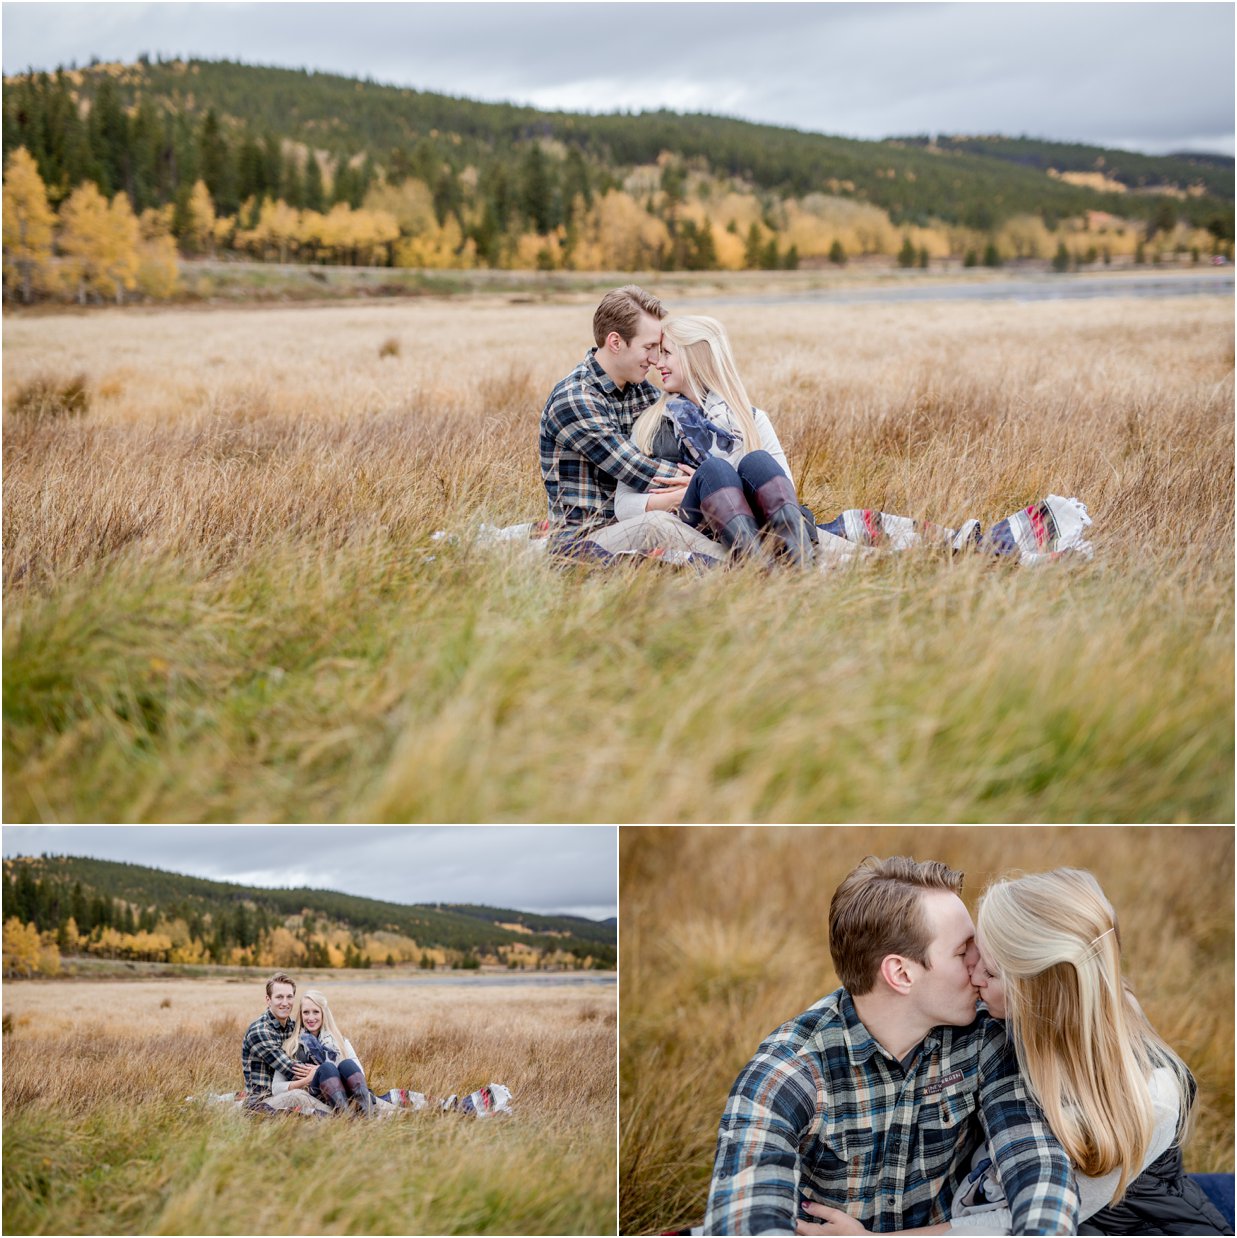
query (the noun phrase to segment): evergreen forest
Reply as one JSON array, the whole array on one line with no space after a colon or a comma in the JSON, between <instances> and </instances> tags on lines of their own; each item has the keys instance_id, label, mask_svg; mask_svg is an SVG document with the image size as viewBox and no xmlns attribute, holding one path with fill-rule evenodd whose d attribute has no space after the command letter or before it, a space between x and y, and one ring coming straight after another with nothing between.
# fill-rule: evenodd
<instances>
[{"instance_id":1,"label":"evergreen forest","mask_svg":"<svg viewBox=\"0 0 1237 1238\"><path fill-rule=\"evenodd\" d=\"M208 60L141 59L136 63L74 66L6 78L3 98L5 295L25 302L49 295L91 301L176 297L184 259L455 269L481 268L585 271L781 269L882 257L908 265L1066 259L1074 265L1231 255L1234 225L1233 158L1191 153L1162 157L1019 137L910 136L878 142L853 140L709 115L659 112L584 115L481 102L327 74Z\"/></svg>"},{"instance_id":2,"label":"evergreen forest","mask_svg":"<svg viewBox=\"0 0 1237 1238\"><path fill-rule=\"evenodd\" d=\"M340 967L405 966L475 970L484 964L518 970L614 968L617 958L617 927L614 921L599 922L573 916L546 916L480 905L405 905L317 889L267 889L196 878L139 865L78 857L46 856L5 859L2 871L5 974L57 973L63 955L86 955L135 961L274 967Z\"/></svg>"}]
</instances>

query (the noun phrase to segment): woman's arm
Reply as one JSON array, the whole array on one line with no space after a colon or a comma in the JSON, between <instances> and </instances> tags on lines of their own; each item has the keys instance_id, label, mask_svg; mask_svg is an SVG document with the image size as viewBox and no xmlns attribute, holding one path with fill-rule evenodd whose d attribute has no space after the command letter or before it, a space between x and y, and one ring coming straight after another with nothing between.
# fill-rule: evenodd
<instances>
[{"instance_id":1,"label":"woman's arm","mask_svg":"<svg viewBox=\"0 0 1237 1238\"><path fill-rule=\"evenodd\" d=\"M754 409L754 419L763 450L767 451L778 465L794 483L793 475L791 471L784 451L767 415L763 410Z\"/></svg>"},{"instance_id":2,"label":"woman's arm","mask_svg":"<svg viewBox=\"0 0 1237 1238\"><path fill-rule=\"evenodd\" d=\"M615 497L615 518L620 521L634 518L643 514L649 509L647 505L649 500L654 497L645 492L639 491L624 481L618 481Z\"/></svg>"}]
</instances>

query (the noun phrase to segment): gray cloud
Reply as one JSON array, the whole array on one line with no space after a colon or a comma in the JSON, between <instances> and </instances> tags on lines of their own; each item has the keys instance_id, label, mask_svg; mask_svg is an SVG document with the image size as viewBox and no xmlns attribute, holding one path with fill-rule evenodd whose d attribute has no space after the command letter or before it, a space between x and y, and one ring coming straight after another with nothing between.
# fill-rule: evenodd
<instances>
[{"instance_id":1,"label":"gray cloud","mask_svg":"<svg viewBox=\"0 0 1237 1238\"><path fill-rule=\"evenodd\" d=\"M6 3L3 10L5 72L99 58L133 60L138 53L194 55L325 70L487 100L505 100L567 110L697 109L846 136L873 138L920 132L992 132L1133 147L1154 153L1189 147L1233 153L1234 13L1232 5L1203 3L653 4L54 4Z\"/></svg>"},{"instance_id":2,"label":"gray cloud","mask_svg":"<svg viewBox=\"0 0 1237 1238\"><path fill-rule=\"evenodd\" d=\"M261 886L309 886L402 903L472 902L542 913L570 913L601 919L617 914L616 830L605 826L507 826L403 827L361 826L261 827L257 826L4 827L3 855L69 854L134 863L211 879Z\"/></svg>"}]
</instances>

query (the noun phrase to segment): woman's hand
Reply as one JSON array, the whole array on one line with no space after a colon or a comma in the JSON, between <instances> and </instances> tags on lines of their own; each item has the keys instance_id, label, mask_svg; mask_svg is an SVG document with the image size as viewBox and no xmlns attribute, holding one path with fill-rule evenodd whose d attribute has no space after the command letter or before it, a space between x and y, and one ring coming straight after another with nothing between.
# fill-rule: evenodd
<instances>
[{"instance_id":1,"label":"woman's hand","mask_svg":"<svg viewBox=\"0 0 1237 1238\"><path fill-rule=\"evenodd\" d=\"M289 1083L289 1090L308 1088L316 1071L317 1067L311 1064L297 1064L294 1070L294 1077Z\"/></svg>"},{"instance_id":2,"label":"woman's hand","mask_svg":"<svg viewBox=\"0 0 1237 1238\"><path fill-rule=\"evenodd\" d=\"M821 1219L821 1224L816 1224L799 1219L796 1228L796 1233L800 1235L854 1235L870 1233L861 1223L840 1209L817 1203L805 1203L804 1210Z\"/></svg>"},{"instance_id":3,"label":"woman's hand","mask_svg":"<svg viewBox=\"0 0 1237 1238\"><path fill-rule=\"evenodd\" d=\"M681 503L685 487L673 485L665 489L652 489L648 491L645 508L646 512L660 510L676 512Z\"/></svg>"}]
</instances>

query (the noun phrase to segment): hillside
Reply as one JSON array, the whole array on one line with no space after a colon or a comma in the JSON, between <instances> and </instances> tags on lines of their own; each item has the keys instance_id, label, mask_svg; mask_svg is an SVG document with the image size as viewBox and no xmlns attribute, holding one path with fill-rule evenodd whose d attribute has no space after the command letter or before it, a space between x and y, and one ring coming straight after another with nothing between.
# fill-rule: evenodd
<instances>
[{"instance_id":1,"label":"hillside","mask_svg":"<svg viewBox=\"0 0 1237 1238\"><path fill-rule=\"evenodd\" d=\"M614 967L617 956L617 927L573 916L542 916L516 910L470 905L405 905L317 889L268 889L202 879L137 865L79 857L6 858L3 868L3 915L58 938L59 949L170 962L204 961L269 965L368 966L385 961L468 967L483 961L515 967Z\"/></svg>"},{"instance_id":2,"label":"hillside","mask_svg":"<svg viewBox=\"0 0 1237 1238\"><path fill-rule=\"evenodd\" d=\"M906 240L925 262L990 250L992 260L1050 256L1065 241L1081 262L1133 255L1138 242L1156 242L1165 253L1226 252L1233 239L1233 160L1211 155L1153 156L1021 137L908 137L881 142L853 140L704 114L652 113L589 115L486 103L326 74L217 61L144 61L131 65L97 65L5 79L3 106L4 151L28 150L50 207L62 206L86 182L108 199L121 191L141 221L144 241L173 237L181 255L235 253L276 260L426 267L607 270L779 268L897 252ZM104 294L86 278L77 291Z\"/></svg>"}]
</instances>

